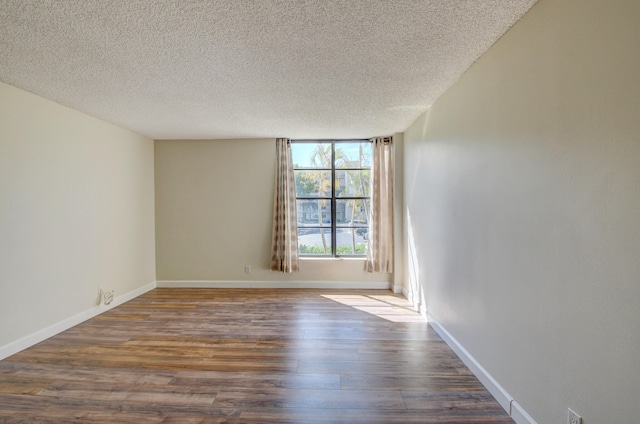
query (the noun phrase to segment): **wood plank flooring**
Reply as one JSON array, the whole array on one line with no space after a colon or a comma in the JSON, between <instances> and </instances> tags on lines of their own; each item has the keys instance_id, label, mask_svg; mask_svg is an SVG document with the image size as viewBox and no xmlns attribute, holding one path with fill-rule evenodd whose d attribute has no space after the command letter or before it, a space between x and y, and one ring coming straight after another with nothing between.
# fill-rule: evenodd
<instances>
[{"instance_id":1,"label":"wood plank flooring","mask_svg":"<svg viewBox=\"0 0 640 424\"><path fill-rule=\"evenodd\" d=\"M156 289L0 362L0 423L355 423L513 423L507 414L433 330L410 307L404 299L386 291L354 291L267 289Z\"/></svg>"}]
</instances>

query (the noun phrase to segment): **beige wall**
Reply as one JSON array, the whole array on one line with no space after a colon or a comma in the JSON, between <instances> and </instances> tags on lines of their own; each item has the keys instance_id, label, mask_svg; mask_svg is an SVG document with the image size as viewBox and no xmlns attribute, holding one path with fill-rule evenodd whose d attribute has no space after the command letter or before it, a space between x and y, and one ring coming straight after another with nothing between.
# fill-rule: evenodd
<instances>
[{"instance_id":1,"label":"beige wall","mask_svg":"<svg viewBox=\"0 0 640 424\"><path fill-rule=\"evenodd\" d=\"M153 174L153 141L0 82L0 84L0 347L90 309L98 303L98 287L115 291L116 297L155 281Z\"/></svg>"},{"instance_id":2,"label":"beige wall","mask_svg":"<svg viewBox=\"0 0 640 424\"><path fill-rule=\"evenodd\" d=\"M157 280L195 280L225 282L266 281L294 282L299 281L332 282L390 282L392 276L384 274L370 274L363 271L363 260L302 260L300 273L286 274L269 271L274 179L275 173L275 139L235 140L175 141L155 141ZM251 265L252 274L244 274L245 265Z\"/></svg>"},{"instance_id":3,"label":"beige wall","mask_svg":"<svg viewBox=\"0 0 640 424\"><path fill-rule=\"evenodd\" d=\"M583 416L585 424L636 423L640 414L640 162L640 5L636 0L541 0L429 110L405 132L405 181L409 239L413 241L413 269L426 296L427 310L464 346L539 424L565 423L568 406Z\"/></svg>"}]
</instances>

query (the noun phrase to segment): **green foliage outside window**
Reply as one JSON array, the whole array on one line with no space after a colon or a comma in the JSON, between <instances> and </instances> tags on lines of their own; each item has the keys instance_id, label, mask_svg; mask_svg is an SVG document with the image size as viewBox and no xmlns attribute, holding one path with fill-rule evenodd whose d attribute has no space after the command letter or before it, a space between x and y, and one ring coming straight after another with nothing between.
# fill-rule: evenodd
<instances>
[{"instance_id":1,"label":"green foliage outside window","mask_svg":"<svg viewBox=\"0 0 640 424\"><path fill-rule=\"evenodd\" d=\"M315 245L310 246L302 244L299 247L299 254L316 254L320 255L325 254L330 252L325 252L323 246ZM343 255L354 254L352 251L351 246L337 246L337 255ZM366 252L366 243L357 243L355 247L355 254L365 254Z\"/></svg>"},{"instance_id":2,"label":"green foliage outside window","mask_svg":"<svg viewBox=\"0 0 640 424\"><path fill-rule=\"evenodd\" d=\"M326 228L330 232L319 231L319 241L304 245L305 240L299 240L299 254L304 255L365 255L367 250L367 242L358 242L357 238L366 239L366 235L362 236L361 228L366 228L369 214L369 196L371 157L371 145L368 141L358 140L344 141L293 142L292 147L297 205L297 220L299 228L302 226L315 229ZM331 229L337 227L351 231L350 242L342 236L339 242L332 239ZM300 234L303 239L310 237L305 232Z\"/></svg>"}]
</instances>

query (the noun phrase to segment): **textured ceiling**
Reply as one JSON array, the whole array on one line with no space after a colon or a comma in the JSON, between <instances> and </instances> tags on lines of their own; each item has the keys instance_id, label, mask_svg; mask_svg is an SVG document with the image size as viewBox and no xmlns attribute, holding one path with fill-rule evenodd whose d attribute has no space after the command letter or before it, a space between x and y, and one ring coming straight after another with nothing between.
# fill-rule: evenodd
<instances>
[{"instance_id":1,"label":"textured ceiling","mask_svg":"<svg viewBox=\"0 0 640 424\"><path fill-rule=\"evenodd\" d=\"M0 80L154 139L191 139L265 137L320 138L369 137L403 131L462 75L464 71L531 7L535 0L83 0L0 0Z\"/></svg>"}]
</instances>

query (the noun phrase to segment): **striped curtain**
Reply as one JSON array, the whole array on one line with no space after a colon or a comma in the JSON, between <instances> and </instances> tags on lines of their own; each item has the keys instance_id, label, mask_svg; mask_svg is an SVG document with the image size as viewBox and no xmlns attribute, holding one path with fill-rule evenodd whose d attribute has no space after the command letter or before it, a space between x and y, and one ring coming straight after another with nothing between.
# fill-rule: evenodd
<instances>
[{"instance_id":1,"label":"striped curtain","mask_svg":"<svg viewBox=\"0 0 640 424\"><path fill-rule=\"evenodd\" d=\"M369 215L369 235L366 268L367 272L380 272L389 273L393 272L394 253L393 248L394 243L393 236L393 160L392 137L380 137L372 139L373 145L371 185L371 205Z\"/></svg>"},{"instance_id":2,"label":"striped curtain","mask_svg":"<svg viewBox=\"0 0 640 424\"><path fill-rule=\"evenodd\" d=\"M299 263L297 229L297 216L295 186L290 139L278 138L276 142L276 168L273 215L271 261L271 270L289 273L299 270Z\"/></svg>"}]
</instances>

